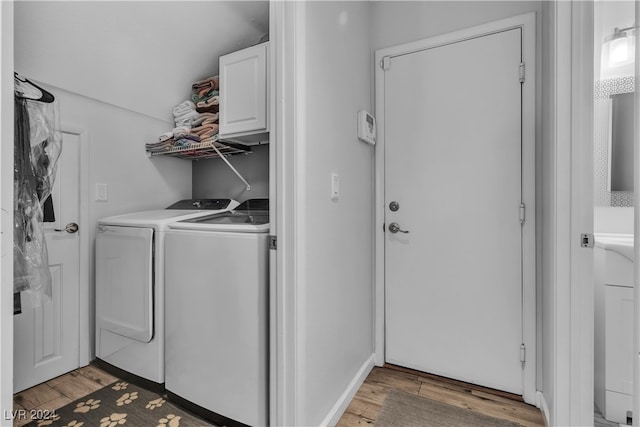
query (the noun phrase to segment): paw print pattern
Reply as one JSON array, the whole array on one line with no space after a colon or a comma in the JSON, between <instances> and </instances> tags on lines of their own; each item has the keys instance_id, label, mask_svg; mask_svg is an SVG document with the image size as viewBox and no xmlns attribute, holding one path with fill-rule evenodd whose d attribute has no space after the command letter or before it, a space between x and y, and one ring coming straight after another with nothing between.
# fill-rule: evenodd
<instances>
[{"instance_id":1,"label":"paw print pattern","mask_svg":"<svg viewBox=\"0 0 640 427\"><path fill-rule=\"evenodd\" d=\"M41 427L46 426L53 424L53 422L60 420L60 416L56 414L56 415L46 419L38 421L37 426L37 427Z\"/></svg>"},{"instance_id":2,"label":"paw print pattern","mask_svg":"<svg viewBox=\"0 0 640 427\"><path fill-rule=\"evenodd\" d=\"M122 406L126 404L130 404L132 401L137 399L138 397L138 392L134 392L130 393L126 393L121 396L117 401L117 406Z\"/></svg>"},{"instance_id":3,"label":"paw print pattern","mask_svg":"<svg viewBox=\"0 0 640 427\"><path fill-rule=\"evenodd\" d=\"M180 421L181 417L173 414L170 414L165 417L160 419L158 423L157 427L177 427L180 425Z\"/></svg>"},{"instance_id":4,"label":"paw print pattern","mask_svg":"<svg viewBox=\"0 0 640 427\"><path fill-rule=\"evenodd\" d=\"M119 425L125 424L127 422L126 418L127 414L123 413L122 414L118 413L114 413L109 416L102 418L100 421L100 427L115 427Z\"/></svg>"},{"instance_id":5,"label":"paw print pattern","mask_svg":"<svg viewBox=\"0 0 640 427\"><path fill-rule=\"evenodd\" d=\"M117 382L112 388L113 390L118 391L125 390L128 386L129 384L126 382Z\"/></svg>"},{"instance_id":6,"label":"paw print pattern","mask_svg":"<svg viewBox=\"0 0 640 427\"><path fill-rule=\"evenodd\" d=\"M63 427L82 427L84 424L84 422L80 422L76 420L73 420L65 426Z\"/></svg>"},{"instance_id":7,"label":"paw print pattern","mask_svg":"<svg viewBox=\"0 0 640 427\"><path fill-rule=\"evenodd\" d=\"M146 408L152 410L158 407L161 407L166 401L166 400L162 398L158 398L149 402L146 406Z\"/></svg>"},{"instance_id":8,"label":"paw print pattern","mask_svg":"<svg viewBox=\"0 0 640 427\"><path fill-rule=\"evenodd\" d=\"M90 400L79 402L74 410L75 413L86 413L99 407L101 402L100 400L88 399Z\"/></svg>"}]
</instances>

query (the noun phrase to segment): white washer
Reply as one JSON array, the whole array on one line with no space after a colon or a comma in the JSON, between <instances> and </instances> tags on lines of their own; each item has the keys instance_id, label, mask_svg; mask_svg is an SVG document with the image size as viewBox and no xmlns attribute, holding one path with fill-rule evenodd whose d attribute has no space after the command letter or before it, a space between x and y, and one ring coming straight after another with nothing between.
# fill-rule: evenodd
<instances>
[{"instance_id":1,"label":"white washer","mask_svg":"<svg viewBox=\"0 0 640 427\"><path fill-rule=\"evenodd\" d=\"M234 211L172 223L166 234L166 378L165 387L171 397L190 402L206 410L204 415L216 422L227 425L228 419L252 426L268 426L268 299L269 291L268 268L269 247L268 243L269 217L267 199L253 199L243 203Z\"/></svg>"},{"instance_id":2,"label":"white washer","mask_svg":"<svg viewBox=\"0 0 640 427\"><path fill-rule=\"evenodd\" d=\"M154 383L163 384L165 378L164 355L164 235L169 223L179 220L197 217L234 208L239 204L232 199L189 199L177 202L166 209L140 212L108 217L99 221L96 236L96 357L117 368Z\"/></svg>"}]
</instances>

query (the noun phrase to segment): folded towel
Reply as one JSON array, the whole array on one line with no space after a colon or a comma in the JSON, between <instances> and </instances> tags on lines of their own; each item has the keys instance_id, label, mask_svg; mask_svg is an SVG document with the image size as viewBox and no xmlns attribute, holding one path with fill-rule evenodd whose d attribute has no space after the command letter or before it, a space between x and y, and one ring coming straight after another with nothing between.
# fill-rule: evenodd
<instances>
[{"instance_id":1,"label":"folded towel","mask_svg":"<svg viewBox=\"0 0 640 427\"><path fill-rule=\"evenodd\" d=\"M172 130L173 135L181 133L192 133L190 128L188 127L181 126L173 129Z\"/></svg>"},{"instance_id":2,"label":"folded towel","mask_svg":"<svg viewBox=\"0 0 640 427\"><path fill-rule=\"evenodd\" d=\"M219 111L219 105L215 104L216 105L212 105L204 107L197 107L196 110L199 113L218 113Z\"/></svg>"},{"instance_id":3,"label":"folded towel","mask_svg":"<svg viewBox=\"0 0 640 427\"><path fill-rule=\"evenodd\" d=\"M161 142L163 142L173 137L173 132L167 132L159 136L158 140Z\"/></svg>"},{"instance_id":4,"label":"folded towel","mask_svg":"<svg viewBox=\"0 0 640 427\"><path fill-rule=\"evenodd\" d=\"M192 121L192 125L193 127L205 124L205 120L207 122L206 124L218 123L219 114L217 113L200 113L197 118L196 118Z\"/></svg>"},{"instance_id":5,"label":"folded towel","mask_svg":"<svg viewBox=\"0 0 640 427\"><path fill-rule=\"evenodd\" d=\"M204 88L197 92L197 95L201 98L207 98L207 97L219 95L219 90L216 89Z\"/></svg>"},{"instance_id":6,"label":"folded towel","mask_svg":"<svg viewBox=\"0 0 640 427\"><path fill-rule=\"evenodd\" d=\"M176 116L180 116L190 111L195 110L196 106L195 105L191 100L187 100L174 107L173 111L173 115Z\"/></svg>"},{"instance_id":7,"label":"folded towel","mask_svg":"<svg viewBox=\"0 0 640 427\"><path fill-rule=\"evenodd\" d=\"M199 113L195 110L189 110L181 115L175 116L175 121L181 121L189 119L194 119L198 117Z\"/></svg>"},{"instance_id":8,"label":"folded towel","mask_svg":"<svg viewBox=\"0 0 640 427\"><path fill-rule=\"evenodd\" d=\"M194 141L199 142L201 141L201 137L199 135L195 134L181 133L177 133L174 137L176 140L185 139Z\"/></svg>"},{"instance_id":9,"label":"folded towel","mask_svg":"<svg viewBox=\"0 0 640 427\"><path fill-rule=\"evenodd\" d=\"M218 134L219 128L220 127L216 124L210 124L201 126L191 129L192 133L197 134L201 139L202 140L212 136Z\"/></svg>"},{"instance_id":10,"label":"folded towel","mask_svg":"<svg viewBox=\"0 0 640 427\"><path fill-rule=\"evenodd\" d=\"M199 102L205 101L210 98L214 96L218 96L220 94L218 90L204 89L198 93L196 93L192 94L191 99L193 102L197 104Z\"/></svg>"},{"instance_id":11,"label":"folded towel","mask_svg":"<svg viewBox=\"0 0 640 427\"><path fill-rule=\"evenodd\" d=\"M178 127L183 127L190 128L194 126L193 121L193 119L189 118L188 119L180 120L175 121L175 126Z\"/></svg>"},{"instance_id":12,"label":"folded towel","mask_svg":"<svg viewBox=\"0 0 640 427\"><path fill-rule=\"evenodd\" d=\"M219 105L219 96L212 96L206 100L199 102L196 104L196 108L202 108L214 105Z\"/></svg>"},{"instance_id":13,"label":"folded towel","mask_svg":"<svg viewBox=\"0 0 640 427\"><path fill-rule=\"evenodd\" d=\"M214 90L219 88L219 76L213 76L206 79L195 82L192 86L193 91L197 93L199 91L205 88L215 89Z\"/></svg>"}]
</instances>

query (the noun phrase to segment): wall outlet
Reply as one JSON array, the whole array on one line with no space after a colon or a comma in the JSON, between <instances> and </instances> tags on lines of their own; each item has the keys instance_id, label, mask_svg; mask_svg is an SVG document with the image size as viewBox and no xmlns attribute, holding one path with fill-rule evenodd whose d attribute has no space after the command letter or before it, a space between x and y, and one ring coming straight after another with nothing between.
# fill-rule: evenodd
<instances>
[{"instance_id":1,"label":"wall outlet","mask_svg":"<svg viewBox=\"0 0 640 427\"><path fill-rule=\"evenodd\" d=\"M95 186L95 201L105 202L108 201L108 186L107 184L97 183Z\"/></svg>"}]
</instances>

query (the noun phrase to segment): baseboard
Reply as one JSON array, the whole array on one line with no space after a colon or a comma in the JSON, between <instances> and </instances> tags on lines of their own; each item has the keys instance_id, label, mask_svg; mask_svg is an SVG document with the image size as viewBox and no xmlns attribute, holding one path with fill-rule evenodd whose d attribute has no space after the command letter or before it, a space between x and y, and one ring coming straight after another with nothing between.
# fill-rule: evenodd
<instances>
[{"instance_id":1,"label":"baseboard","mask_svg":"<svg viewBox=\"0 0 640 427\"><path fill-rule=\"evenodd\" d=\"M537 390L536 395L536 405L542 412L544 419L546 427L550 426L549 418L550 420L549 408L544 396L542 392Z\"/></svg>"},{"instance_id":2,"label":"baseboard","mask_svg":"<svg viewBox=\"0 0 640 427\"><path fill-rule=\"evenodd\" d=\"M374 366L374 355L372 354L364 363L358 371L343 393L332 408L321 424L321 426L335 426L338 422L347 408L353 398L370 373Z\"/></svg>"}]
</instances>

